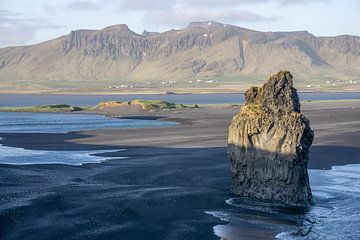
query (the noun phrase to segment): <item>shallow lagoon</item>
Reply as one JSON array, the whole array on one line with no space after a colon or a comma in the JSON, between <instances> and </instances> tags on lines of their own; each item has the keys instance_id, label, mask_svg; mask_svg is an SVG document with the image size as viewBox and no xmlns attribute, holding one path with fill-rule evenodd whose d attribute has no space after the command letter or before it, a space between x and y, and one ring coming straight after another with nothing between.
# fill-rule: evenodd
<instances>
[{"instance_id":1,"label":"shallow lagoon","mask_svg":"<svg viewBox=\"0 0 360 240\"><path fill-rule=\"evenodd\" d=\"M237 103L244 103L244 94L240 93L230 93L226 94L222 93L214 93L212 94L173 94L169 95L161 94L131 95L70 95L58 94L54 95L44 94L39 95L37 94L0 94L0 107L16 107L40 105L57 104L62 103L77 106L93 106L102 101L110 100L119 101L128 101L136 99L151 100L162 100L182 104L214 104ZM341 100L360 99L360 92L342 93L323 93L299 93L299 96L302 101L312 100L310 101L321 100Z\"/></svg>"},{"instance_id":2,"label":"shallow lagoon","mask_svg":"<svg viewBox=\"0 0 360 240\"><path fill-rule=\"evenodd\" d=\"M48 113L7 112L0 112L0 133L63 133L75 131L101 129L106 129L121 128L126 129L133 128L162 127L176 125L176 123L172 122L153 120L123 119L115 118L111 118L99 115L70 114ZM85 151L55 151L31 150L4 146L0 144L0 160L0 164L15 164L19 165L28 164L59 164L80 165L84 163L98 163L106 159L95 154L109 152L109 150ZM110 150L111 153L116 150ZM0 143L2 139L0 137Z\"/></svg>"},{"instance_id":3,"label":"shallow lagoon","mask_svg":"<svg viewBox=\"0 0 360 240\"><path fill-rule=\"evenodd\" d=\"M100 115L78 114L47 113L13 112L0 112L0 133L62 133L74 131L104 129L120 128L124 129L135 128L160 127L176 125L177 124L173 122L153 120L133 119L127 119L111 118Z\"/></svg>"}]
</instances>

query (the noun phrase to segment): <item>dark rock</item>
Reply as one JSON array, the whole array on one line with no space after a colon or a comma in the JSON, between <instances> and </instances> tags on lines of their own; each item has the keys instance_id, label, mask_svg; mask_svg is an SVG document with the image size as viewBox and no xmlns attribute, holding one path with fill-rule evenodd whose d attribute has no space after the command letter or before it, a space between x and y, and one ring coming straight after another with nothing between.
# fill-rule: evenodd
<instances>
[{"instance_id":1,"label":"dark rock","mask_svg":"<svg viewBox=\"0 0 360 240\"><path fill-rule=\"evenodd\" d=\"M215 21L211 21L203 22L205 21L201 21L199 22L191 22L188 26L188 28L221 28L225 26L223 25L225 24L221 23Z\"/></svg>"},{"instance_id":2,"label":"dark rock","mask_svg":"<svg viewBox=\"0 0 360 240\"><path fill-rule=\"evenodd\" d=\"M151 32L144 30L141 35L145 37L149 37L158 35L161 33L157 32Z\"/></svg>"},{"instance_id":3,"label":"dark rock","mask_svg":"<svg viewBox=\"0 0 360 240\"><path fill-rule=\"evenodd\" d=\"M269 80L266 82L262 88L261 94L258 99L261 101L261 105L267 110L273 113L279 112L282 113L300 112L300 107L299 98L296 90L293 86L292 75L288 72L284 71L280 71L278 74L271 76Z\"/></svg>"},{"instance_id":4,"label":"dark rock","mask_svg":"<svg viewBox=\"0 0 360 240\"><path fill-rule=\"evenodd\" d=\"M299 98L296 90L293 86L292 76L290 72L284 71L280 71L280 72L270 77L270 78L260 89L257 87L252 87L246 91L245 95L247 103L253 103L261 105L264 110L270 113L275 114L282 114L294 112L300 112L300 107Z\"/></svg>"},{"instance_id":5,"label":"dark rock","mask_svg":"<svg viewBox=\"0 0 360 240\"><path fill-rule=\"evenodd\" d=\"M194 60L192 63L192 71L194 75L195 75L200 72L200 71L206 64L206 62L202 59L197 59L199 60Z\"/></svg>"},{"instance_id":6,"label":"dark rock","mask_svg":"<svg viewBox=\"0 0 360 240\"><path fill-rule=\"evenodd\" d=\"M312 196L308 178L307 165L309 159L308 154L314 136L308 119L300 113L300 105L297 93L294 87L291 74L285 70L274 75L260 88L252 87L245 93L246 103L241 110L233 119L229 127L228 143L232 174L232 191L239 196L272 202L278 205L297 207L308 207L312 202Z\"/></svg>"},{"instance_id":7,"label":"dark rock","mask_svg":"<svg viewBox=\"0 0 360 240\"><path fill-rule=\"evenodd\" d=\"M0 57L0 68L4 67L6 64L6 63L5 59L1 59Z\"/></svg>"},{"instance_id":8,"label":"dark rock","mask_svg":"<svg viewBox=\"0 0 360 240\"><path fill-rule=\"evenodd\" d=\"M247 103L256 103L257 99L258 92L259 88L257 87L250 87L245 93L246 104Z\"/></svg>"}]
</instances>

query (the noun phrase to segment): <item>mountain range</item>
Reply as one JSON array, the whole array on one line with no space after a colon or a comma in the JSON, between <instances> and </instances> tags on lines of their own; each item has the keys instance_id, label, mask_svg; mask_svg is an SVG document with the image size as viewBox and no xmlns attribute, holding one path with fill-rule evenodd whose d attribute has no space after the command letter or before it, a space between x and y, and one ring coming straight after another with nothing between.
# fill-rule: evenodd
<instances>
[{"instance_id":1,"label":"mountain range","mask_svg":"<svg viewBox=\"0 0 360 240\"><path fill-rule=\"evenodd\" d=\"M11 83L32 82L40 86L42 82L54 84L68 82L100 82L104 81L113 82L119 81L138 82L162 81L167 80L186 81L198 79L217 79L219 82L237 84L247 83L249 78L256 80L282 69L290 70L299 80L299 84L328 84L332 82L343 82L360 79L360 37L356 36L344 35L332 37L317 37L305 31L285 32L261 32L212 21L206 22L193 22L183 29L171 30L162 33L145 31L141 34L135 33L124 24L110 26L100 30L77 30L55 39L30 46L22 46L8 47L0 49L0 81L4 86Z\"/></svg>"}]
</instances>

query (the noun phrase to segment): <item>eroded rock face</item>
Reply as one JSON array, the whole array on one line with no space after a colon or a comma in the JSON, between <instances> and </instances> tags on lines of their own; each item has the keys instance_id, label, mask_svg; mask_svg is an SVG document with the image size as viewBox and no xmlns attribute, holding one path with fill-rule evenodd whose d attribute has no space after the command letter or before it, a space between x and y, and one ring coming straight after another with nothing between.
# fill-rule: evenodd
<instances>
[{"instance_id":1,"label":"eroded rock face","mask_svg":"<svg viewBox=\"0 0 360 240\"><path fill-rule=\"evenodd\" d=\"M232 192L240 196L266 201L285 206L300 207L306 207L312 204L312 196L308 178L307 165L309 159L308 154L314 135L308 119L300 113L300 104L296 89L293 86L292 75L286 71L281 71L274 75L261 87L252 87L245 93L246 103L241 110L233 119L229 127L228 146L229 157L231 162L232 180Z\"/></svg>"}]
</instances>

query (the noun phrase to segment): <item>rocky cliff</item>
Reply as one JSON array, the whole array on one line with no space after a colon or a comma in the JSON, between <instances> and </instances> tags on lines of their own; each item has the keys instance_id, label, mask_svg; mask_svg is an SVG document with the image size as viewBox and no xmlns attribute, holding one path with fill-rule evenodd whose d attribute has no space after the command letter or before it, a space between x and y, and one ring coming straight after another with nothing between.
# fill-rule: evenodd
<instances>
[{"instance_id":1,"label":"rocky cliff","mask_svg":"<svg viewBox=\"0 0 360 240\"><path fill-rule=\"evenodd\" d=\"M232 121L229 127L228 146L229 157L231 162L232 180L232 192L240 196L257 199L287 206L304 207L311 205L312 198L307 169L309 147L312 143L314 135L308 119L300 111L300 104L296 89L293 86L293 78L289 71L281 71L274 75L261 87L252 87L245 93L246 103Z\"/></svg>"},{"instance_id":2,"label":"rocky cliff","mask_svg":"<svg viewBox=\"0 0 360 240\"><path fill-rule=\"evenodd\" d=\"M242 76L238 81L243 81L248 76L262 77L277 69L286 68L294 72L303 79L309 79L308 84L314 84L317 79L322 78L322 84L329 80L358 78L360 70L360 38L355 36L317 37L305 31L297 32L261 32L230 25L210 21L191 23L186 28L158 33L145 32L141 35L132 31L124 24L112 26L99 30L81 30L73 31L69 34L50 41L30 46L12 47L0 49L0 79L29 80L33 79L42 80L68 81L73 80L168 80L182 80L204 78L233 79Z\"/></svg>"}]
</instances>

